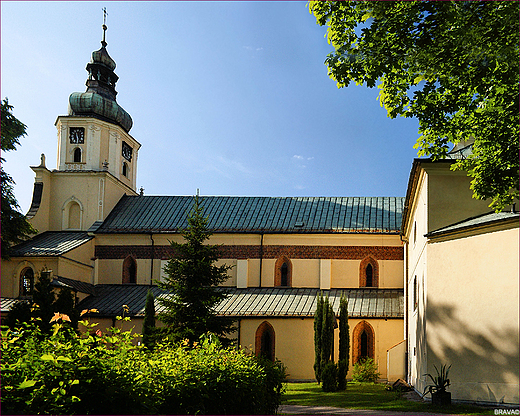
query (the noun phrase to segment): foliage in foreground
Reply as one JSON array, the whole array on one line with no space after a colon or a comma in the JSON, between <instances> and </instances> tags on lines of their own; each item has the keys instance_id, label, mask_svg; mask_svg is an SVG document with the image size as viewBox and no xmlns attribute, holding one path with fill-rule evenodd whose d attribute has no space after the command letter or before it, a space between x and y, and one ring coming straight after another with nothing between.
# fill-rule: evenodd
<instances>
[{"instance_id":1,"label":"foliage in foreground","mask_svg":"<svg viewBox=\"0 0 520 416\"><path fill-rule=\"evenodd\" d=\"M366 358L360 360L354 364L353 371L352 375L355 382L376 382L379 378L381 374L378 371L378 367L376 362L371 358Z\"/></svg>"},{"instance_id":2,"label":"foliage in foreground","mask_svg":"<svg viewBox=\"0 0 520 416\"><path fill-rule=\"evenodd\" d=\"M3 413L8 414L274 414L283 394L285 373L281 365L257 360L243 351L222 347L215 336L207 335L190 347L187 342L179 344L158 344L153 352L143 346L135 346L132 341L136 334L115 328L104 334L86 321L79 322L88 328L84 335L77 335L68 324L66 315L55 314L53 335L42 339L38 326L32 320L14 331L2 326L1 365L2 379L1 392Z\"/></svg>"}]
</instances>

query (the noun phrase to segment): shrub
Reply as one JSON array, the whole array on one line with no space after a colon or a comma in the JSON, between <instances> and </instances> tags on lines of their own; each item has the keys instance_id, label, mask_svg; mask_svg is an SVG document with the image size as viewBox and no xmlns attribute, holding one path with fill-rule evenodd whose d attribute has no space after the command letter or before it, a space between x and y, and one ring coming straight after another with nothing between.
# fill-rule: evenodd
<instances>
[{"instance_id":1,"label":"shrub","mask_svg":"<svg viewBox=\"0 0 520 416\"><path fill-rule=\"evenodd\" d=\"M7 414L219 414L275 414L284 390L285 371L281 364L258 360L241 350L223 348L215 336L209 335L202 338L201 342L192 347L185 344L158 344L153 352L142 346L133 346L132 339L137 335L114 328L104 335L84 320L80 323L87 326L87 333L79 335L65 325L66 315L55 314L54 329L51 337L41 338L39 329L34 321L14 331L2 326L2 381L1 392L3 412Z\"/></svg>"},{"instance_id":2,"label":"shrub","mask_svg":"<svg viewBox=\"0 0 520 416\"><path fill-rule=\"evenodd\" d=\"M354 364L353 371L353 380L357 382L376 382L381 374L378 371L378 366L372 358L361 359L361 360Z\"/></svg>"},{"instance_id":3,"label":"shrub","mask_svg":"<svg viewBox=\"0 0 520 416\"><path fill-rule=\"evenodd\" d=\"M333 392L337 391L338 384L337 379L338 368L336 364L332 362L328 362L322 369L322 389L326 392Z\"/></svg>"}]
</instances>

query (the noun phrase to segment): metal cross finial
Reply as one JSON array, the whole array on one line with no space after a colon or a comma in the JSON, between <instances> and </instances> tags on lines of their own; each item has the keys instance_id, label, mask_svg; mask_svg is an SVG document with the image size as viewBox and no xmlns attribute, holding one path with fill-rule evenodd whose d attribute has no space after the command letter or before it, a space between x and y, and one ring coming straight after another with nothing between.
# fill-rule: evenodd
<instances>
[{"instance_id":1,"label":"metal cross finial","mask_svg":"<svg viewBox=\"0 0 520 416\"><path fill-rule=\"evenodd\" d=\"M106 23L107 12L106 11L106 7L104 7L103 10L103 27L102 25L103 31L103 38L102 43L101 41L103 47L106 47L107 44L105 38L107 28Z\"/></svg>"}]
</instances>

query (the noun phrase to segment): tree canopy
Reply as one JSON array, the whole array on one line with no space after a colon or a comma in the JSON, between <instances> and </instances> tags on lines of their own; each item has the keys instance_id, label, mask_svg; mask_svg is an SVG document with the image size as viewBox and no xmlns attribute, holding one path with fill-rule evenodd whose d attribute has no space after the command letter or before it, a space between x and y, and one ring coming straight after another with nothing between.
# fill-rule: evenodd
<instances>
[{"instance_id":1,"label":"tree canopy","mask_svg":"<svg viewBox=\"0 0 520 416\"><path fill-rule=\"evenodd\" d=\"M308 6L320 25L328 25L327 38L335 49L325 60L330 77L336 81L339 88L348 86L351 81L380 89L379 99L390 117L416 117L419 122L419 137L416 145L420 156L430 156L433 160L445 158L453 145L463 141L474 141L471 155L454 163L451 169L468 171L474 198L489 199L493 208L500 210L518 200L519 188L519 2L513 1L311 1Z\"/></svg>"},{"instance_id":2,"label":"tree canopy","mask_svg":"<svg viewBox=\"0 0 520 416\"><path fill-rule=\"evenodd\" d=\"M192 343L198 341L201 336L208 332L215 334L225 341L225 335L233 331L232 321L227 318L217 316L214 309L226 296L223 292L218 290L217 286L227 280L230 266L213 264L219 259L219 251L218 246L206 244L212 233L207 228L208 219L203 216L203 208L198 194L194 200L194 206L188 218L188 226L182 233L185 243L170 242L176 255L163 267L166 274L165 282L159 282L159 286L169 291L171 296L158 298L158 302L165 307L166 311L160 314L159 318L165 325L164 330L168 338L174 341L188 340Z\"/></svg>"},{"instance_id":3,"label":"tree canopy","mask_svg":"<svg viewBox=\"0 0 520 416\"><path fill-rule=\"evenodd\" d=\"M11 176L4 171L3 166L0 168L1 192L1 259L9 259L9 248L23 241L36 232L27 220L23 214L19 212L19 205L14 195L14 181ZM26 135L26 126L12 114L13 107L9 104L7 99L3 99L1 106L1 125L0 129L1 137L1 148L2 152L15 150L18 145L20 145L19 138ZM2 156L0 160L3 165L5 160Z\"/></svg>"}]
</instances>

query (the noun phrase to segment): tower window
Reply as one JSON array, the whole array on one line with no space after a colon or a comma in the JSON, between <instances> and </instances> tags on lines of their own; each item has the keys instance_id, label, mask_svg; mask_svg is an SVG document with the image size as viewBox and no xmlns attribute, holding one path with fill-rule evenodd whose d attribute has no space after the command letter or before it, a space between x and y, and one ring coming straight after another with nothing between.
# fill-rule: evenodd
<instances>
[{"instance_id":1,"label":"tower window","mask_svg":"<svg viewBox=\"0 0 520 416\"><path fill-rule=\"evenodd\" d=\"M81 163L82 159L82 152L81 148L77 147L74 151L73 159L74 163Z\"/></svg>"},{"instance_id":2,"label":"tower window","mask_svg":"<svg viewBox=\"0 0 520 416\"><path fill-rule=\"evenodd\" d=\"M32 296L34 285L34 271L30 268L26 268L22 271L21 275L20 286L20 295L21 297L25 297Z\"/></svg>"},{"instance_id":3,"label":"tower window","mask_svg":"<svg viewBox=\"0 0 520 416\"><path fill-rule=\"evenodd\" d=\"M128 164L125 162L123 162L122 167L122 172L123 176L128 177Z\"/></svg>"}]
</instances>

